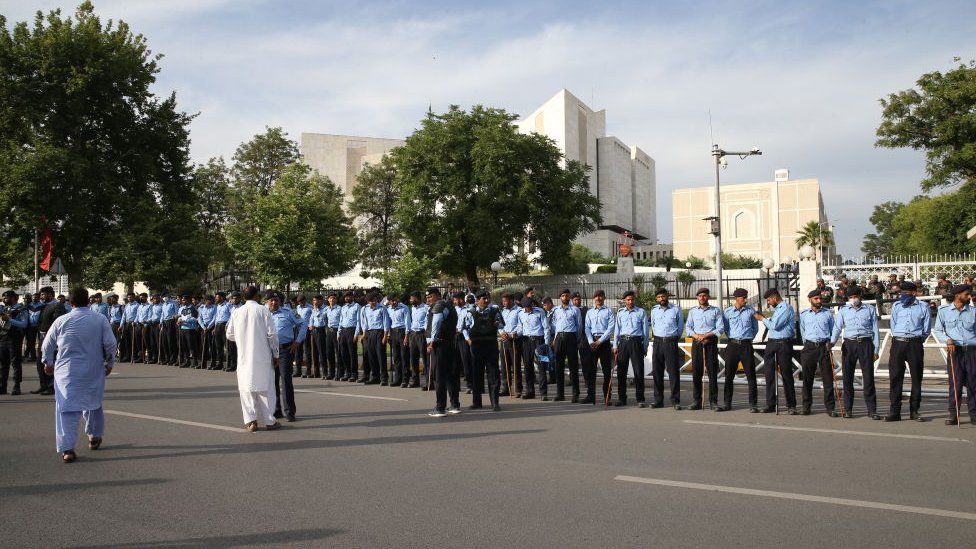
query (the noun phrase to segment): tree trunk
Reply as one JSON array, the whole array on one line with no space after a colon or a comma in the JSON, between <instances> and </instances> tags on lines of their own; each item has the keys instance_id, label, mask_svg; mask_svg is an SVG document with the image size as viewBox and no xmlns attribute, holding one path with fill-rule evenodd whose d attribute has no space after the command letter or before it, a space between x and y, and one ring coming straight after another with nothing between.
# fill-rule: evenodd
<instances>
[{"instance_id":1,"label":"tree trunk","mask_svg":"<svg viewBox=\"0 0 976 549\"><path fill-rule=\"evenodd\" d=\"M480 283L477 272L477 268L473 266L467 266L464 270L465 279L467 284L470 289L474 289L479 287Z\"/></svg>"}]
</instances>

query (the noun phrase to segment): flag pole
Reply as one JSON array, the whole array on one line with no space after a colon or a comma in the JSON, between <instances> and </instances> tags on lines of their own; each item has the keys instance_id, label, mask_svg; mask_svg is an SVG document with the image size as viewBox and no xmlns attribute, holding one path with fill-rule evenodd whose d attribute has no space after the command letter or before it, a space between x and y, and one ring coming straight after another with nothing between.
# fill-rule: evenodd
<instances>
[{"instance_id":1,"label":"flag pole","mask_svg":"<svg viewBox=\"0 0 976 549\"><path fill-rule=\"evenodd\" d=\"M39 230L35 227L34 234L34 293L38 292L39 286L39 249L38 244L39 234Z\"/></svg>"}]
</instances>

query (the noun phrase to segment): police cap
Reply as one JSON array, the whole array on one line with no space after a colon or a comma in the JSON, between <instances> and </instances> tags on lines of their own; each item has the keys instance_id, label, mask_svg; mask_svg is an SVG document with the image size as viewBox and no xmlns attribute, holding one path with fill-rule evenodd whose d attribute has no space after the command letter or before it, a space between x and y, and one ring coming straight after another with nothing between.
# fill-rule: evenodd
<instances>
[{"instance_id":1,"label":"police cap","mask_svg":"<svg viewBox=\"0 0 976 549\"><path fill-rule=\"evenodd\" d=\"M603 289L598 289L594 291L593 295L594 299L596 297L605 297L605 293Z\"/></svg>"},{"instance_id":2,"label":"police cap","mask_svg":"<svg viewBox=\"0 0 976 549\"><path fill-rule=\"evenodd\" d=\"M764 292L763 298L777 297L780 297L780 294L777 288L771 288Z\"/></svg>"},{"instance_id":3,"label":"police cap","mask_svg":"<svg viewBox=\"0 0 976 549\"><path fill-rule=\"evenodd\" d=\"M660 288L656 290L655 296L659 296L661 295L668 296L669 294L668 290L665 288Z\"/></svg>"},{"instance_id":4,"label":"police cap","mask_svg":"<svg viewBox=\"0 0 976 549\"><path fill-rule=\"evenodd\" d=\"M807 297L808 298L812 298L817 297L821 295L821 291L819 289L815 289L808 292Z\"/></svg>"},{"instance_id":5,"label":"police cap","mask_svg":"<svg viewBox=\"0 0 976 549\"><path fill-rule=\"evenodd\" d=\"M477 292L476 297L477 299L488 298L490 299L490 295L488 291L484 289L482 289Z\"/></svg>"},{"instance_id":6,"label":"police cap","mask_svg":"<svg viewBox=\"0 0 976 549\"><path fill-rule=\"evenodd\" d=\"M571 291L567 288L568 289L562 289L559 294L560 297L565 294L569 295L570 293L571 295Z\"/></svg>"},{"instance_id":7,"label":"police cap","mask_svg":"<svg viewBox=\"0 0 976 549\"><path fill-rule=\"evenodd\" d=\"M970 293L972 290L972 286L965 284L957 284L953 285L950 291L952 295L957 295L961 293L969 291Z\"/></svg>"},{"instance_id":8,"label":"police cap","mask_svg":"<svg viewBox=\"0 0 976 549\"><path fill-rule=\"evenodd\" d=\"M740 297L744 298L748 297L748 292L746 289L742 288L737 288L732 294L734 298L738 298Z\"/></svg>"},{"instance_id":9,"label":"police cap","mask_svg":"<svg viewBox=\"0 0 976 549\"><path fill-rule=\"evenodd\" d=\"M624 293L622 297L622 298L626 299L628 297L632 297L636 295L634 291L633 290L629 290L625 292Z\"/></svg>"},{"instance_id":10,"label":"police cap","mask_svg":"<svg viewBox=\"0 0 976 549\"><path fill-rule=\"evenodd\" d=\"M701 288L700 287L696 293L696 296L704 294L708 296L710 292L708 288L704 287Z\"/></svg>"},{"instance_id":11,"label":"police cap","mask_svg":"<svg viewBox=\"0 0 976 549\"><path fill-rule=\"evenodd\" d=\"M847 297L860 296L862 295L862 291L860 287L853 287L848 289L846 293Z\"/></svg>"},{"instance_id":12,"label":"police cap","mask_svg":"<svg viewBox=\"0 0 976 549\"><path fill-rule=\"evenodd\" d=\"M903 291L917 291L917 286L913 282L909 281L904 281L899 284L900 289Z\"/></svg>"}]
</instances>

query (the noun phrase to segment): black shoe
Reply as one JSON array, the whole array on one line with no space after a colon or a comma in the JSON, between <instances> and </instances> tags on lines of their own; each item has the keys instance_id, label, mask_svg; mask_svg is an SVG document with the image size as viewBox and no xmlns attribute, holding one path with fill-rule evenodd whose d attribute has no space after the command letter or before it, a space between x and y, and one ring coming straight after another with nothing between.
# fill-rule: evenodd
<instances>
[{"instance_id":1,"label":"black shoe","mask_svg":"<svg viewBox=\"0 0 976 549\"><path fill-rule=\"evenodd\" d=\"M924 422L927 420L921 416L916 412L917 413L910 414L910 420L913 420L919 422Z\"/></svg>"},{"instance_id":2,"label":"black shoe","mask_svg":"<svg viewBox=\"0 0 976 549\"><path fill-rule=\"evenodd\" d=\"M419 383L420 382L411 380L407 386L409 388L415 388L419 387Z\"/></svg>"},{"instance_id":3,"label":"black shoe","mask_svg":"<svg viewBox=\"0 0 976 549\"><path fill-rule=\"evenodd\" d=\"M776 410L775 406L767 406L761 410L761 413L774 413Z\"/></svg>"},{"instance_id":4,"label":"black shoe","mask_svg":"<svg viewBox=\"0 0 976 549\"><path fill-rule=\"evenodd\" d=\"M70 463L74 462L77 458L76 454L73 450L69 450L62 453L62 459L63 463Z\"/></svg>"},{"instance_id":5,"label":"black shoe","mask_svg":"<svg viewBox=\"0 0 976 549\"><path fill-rule=\"evenodd\" d=\"M717 409L720 407L716 404L718 403L710 403L709 406L709 410L714 411L722 411Z\"/></svg>"},{"instance_id":6,"label":"black shoe","mask_svg":"<svg viewBox=\"0 0 976 549\"><path fill-rule=\"evenodd\" d=\"M372 380L367 381L363 384L368 385L379 385L381 382L377 380L374 379Z\"/></svg>"},{"instance_id":7,"label":"black shoe","mask_svg":"<svg viewBox=\"0 0 976 549\"><path fill-rule=\"evenodd\" d=\"M275 411L273 415L274 418L279 419L283 418L284 416L281 411Z\"/></svg>"},{"instance_id":8,"label":"black shoe","mask_svg":"<svg viewBox=\"0 0 976 549\"><path fill-rule=\"evenodd\" d=\"M565 401L565 397L563 396L557 396L553 398L553 401Z\"/></svg>"},{"instance_id":9,"label":"black shoe","mask_svg":"<svg viewBox=\"0 0 976 549\"><path fill-rule=\"evenodd\" d=\"M51 396L55 394L54 388L52 387L47 387L40 393L39 394L43 396Z\"/></svg>"},{"instance_id":10,"label":"black shoe","mask_svg":"<svg viewBox=\"0 0 976 549\"><path fill-rule=\"evenodd\" d=\"M521 396L521 399L526 400L530 400L535 399L535 394L533 393L526 393Z\"/></svg>"},{"instance_id":11,"label":"black shoe","mask_svg":"<svg viewBox=\"0 0 976 549\"><path fill-rule=\"evenodd\" d=\"M593 396L588 396L579 401L582 404L595 404L595 397Z\"/></svg>"},{"instance_id":12,"label":"black shoe","mask_svg":"<svg viewBox=\"0 0 976 549\"><path fill-rule=\"evenodd\" d=\"M800 413L800 415L802 415L806 416L811 415L811 410L807 408L804 408Z\"/></svg>"},{"instance_id":13,"label":"black shoe","mask_svg":"<svg viewBox=\"0 0 976 549\"><path fill-rule=\"evenodd\" d=\"M637 403L637 407L640 408L646 408L647 406L647 405L644 401L640 401Z\"/></svg>"},{"instance_id":14,"label":"black shoe","mask_svg":"<svg viewBox=\"0 0 976 549\"><path fill-rule=\"evenodd\" d=\"M621 407L626 406L627 403L626 400L617 400L614 404L615 407Z\"/></svg>"},{"instance_id":15,"label":"black shoe","mask_svg":"<svg viewBox=\"0 0 976 549\"><path fill-rule=\"evenodd\" d=\"M849 419L853 417L852 412L848 411L845 411L842 415L843 418L845 418Z\"/></svg>"},{"instance_id":16,"label":"black shoe","mask_svg":"<svg viewBox=\"0 0 976 549\"><path fill-rule=\"evenodd\" d=\"M15 396L23 394L21 392L20 384L19 383L15 383L12 388L11 393L10 391L11 396Z\"/></svg>"},{"instance_id":17,"label":"black shoe","mask_svg":"<svg viewBox=\"0 0 976 549\"><path fill-rule=\"evenodd\" d=\"M299 372L297 371L293 373L292 376L294 378L302 377L302 374Z\"/></svg>"},{"instance_id":18,"label":"black shoe","mask_svg":"<svg viewBox=\"0 0 976 549\"><path fill-rule=\"evenodd\" d=\"M293 414L288 414L285 418L287 422L294 422L296 419L295 415Z\"/></svg>"},{"instance_id":19,"label":"black shoe","mask_svg":"<svg viewBox=\"0 0 976 549\"><path fill-rule=\"evenodd\" d=\"M102 443L102 437L92 437L89 441L88 445L90 449L94 451L99 449Z\"/></svg>"},{"instance_id":20,"label":"black shoe","mask_svg":"<svg viewBox=\"0 0 976 549\"><path fill-rule=\"evenodd\" d=\"M571 399L571 403L575 403L573 404L579 403L580 399L578 396L573 396Z\"/></svg>"},{"instance_id":21,"label":"black shoe","mask_svg":"<svg viewBox=\"0 0 976 549\"><path fill-rule=\"evenodd\" d=\"M959 424L958 420L954 417L952 417L945 420L945 425L950 426Z\"/></svg>"},{"instance_id":22,"label":"black shoe","mask_svg":"<svg viewBox=\"0 0 976 549\"><path fill-rule=\"evenodd\" d=\"M663 403L652 403L651 405L650 403L650 408L654 409L658 409L663 408Z\"/></svg>"},{"instance_id":23,"label":"black shoe","mask_svg":"<svg viewBox=\"0 0 976 549\"><path fill-rule=\"evenodd\" d=\"M544 395L545 396L542 396L541 400L544 402L550 401L550 398L548 396Z\"/></svg>"},{"instance_id":24,"label":"black shoe","mask_svg":"<svg viewBox=\"0 0 976 549\"><path fill-rule=\"evenodd\" d=\"M362 378L354 379L354 382L357 383L365 384L368 380L367 378L363 377Z\"/></svg>"},{"instance_id":25,"label":"black shoe","mask_svg":"<svg viewBox=\"0 0 976 549\"><path fill-rule=\"evenodd\" d=\"M884 418L885 417L879 415L872 411L868 413L868 417L873 420L883 420Z\"/></svg>"},{"instance_id":26,"label":"black shoe","mask_svg":"<svg viewBox=\"0 0 976 549\"><path fill-rule=\"evenodd\" d=\"M43 387L43 386L35 390L30 391L30 394L34 394L37 395L41 394L45 391L46 387Z\"/></svg>"},{"instance_id":27,"label":"black shoe","mask_svg":"<svg viewBox=\"0 0 976 549\"><path fill-rule=\"evenodd\" d=\"M684 409L680 404L675 403L675 404L672 405L673 410L676 411L680 411Z\"/></svg>"},{"instance_id":28,"label":"black shoe","mask_svg":"<svg viewBox=\"0 0 976 549\"><path fill-rule=\"evenodd\" d=\"M759 408L755 406L751 406L749 411L751 412L749 413L759 413L761 412Z\"/></svg>"},{"instance_id":29,"label":"black shoe","mask_svg":"<svg viewBox=\"0 0 976 549\"><path fill-rule=\"evenodd\" d=\"M478 410L483 408L483 406L479 404L473 404L468 407L469 410Z\"/></svg>"},{"instance_id":30,"label":"black shoe","mask_svg":"<svg viewBox=\"0 0 976 549\"><path fill-rule=\"evenodd\" d=\"M970 423L972 424L976 424L976 414L970 414Z\"/></svg>"},{"instance_id":31,"label":"black shoe","mask_svg":"<svg viewBox=\"0 0 976 549\"><path fill-rule=\"evenodd\" d=\"M702 410L703 408L701 404L693 404L687 408L689 409L687 410L693 410L697 411L698 410Z\"/></svg>"},{"instance_id":32,"label":"black shoe","mask_svg":"<svg viewBox=\"0 0 976 549\"><path fill-rule=\"evenodd\" d=\"M424 391L429 391L429 387L425 385L420 388Z\"/></svg>"},{"instance_id":33,"label":"black shoe","mask_svg":"<svg viewBox=\"0 0 976 549\"><path fill-rule=\"evenodd\" d=\"M299 377L306 379L308 379L310 376L307 374L303 374Z\"/></svg>"},{"instance_id":34,"label":"black shoe","mask_svg":"<svg viewBox=\"0 0 976 549\"><path fill-rule=\"evenodd\" d=\"M501 411L501 409L500 405L496 404L492 406L492 411L497 412Z\"/></svg>"},{"instance_id":35,"label":"black shoe","mask_svg":"<svg viewBox=\"0 0 976 549\"><path fill-rule=\"evenodd\" d=\"M381 381L380 384L380 386L388 386L391 384L387 381Z\"/></svg>"},{"instance_id":36,"label":"black shoe","mask_svg":"<svg viewBox=\"0 0 976 549\"><path fill-rule=\"evenodd\" d=\"M884 417L884 421L886 422L890 422L901 421L901 417L899 412L899 414L890 414Z\"/></svg>"},{"instance_id":37,"label":"black shoe","mask_svg":"<svg viewBox=\"0 0 976 549\"><path fill-rule=\"evenodd\" d=\"M799 415L799 411L795 408L788 408L788 409L787 413L790 415Z\"/></svg>"},{"instance_id":38,"label":"black shoe","mask_svg":"<svg viewBox=\"0 0 976 549\"><path fill-rule=\"evenodd\" d=\"M715 413L716 412L723 412L731 410L731 406L718 406L714 408Z\"/></svg>"},{"instance_id":39,"label":"black shoe","mask_svg":"<svg viewBox=\"0 0 976 549\"><path fill-rule=\"evenodd\" d=\"M840 413L834 410L831 410L827 412L829 416L830 417L835 418L840 417Z\"/></svg>"}]
</instances>

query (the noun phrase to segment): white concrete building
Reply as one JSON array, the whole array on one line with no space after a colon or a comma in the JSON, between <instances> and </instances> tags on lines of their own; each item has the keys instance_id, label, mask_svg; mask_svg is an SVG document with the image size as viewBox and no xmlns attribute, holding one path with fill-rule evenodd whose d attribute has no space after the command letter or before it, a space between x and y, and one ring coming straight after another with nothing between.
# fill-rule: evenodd
<instances>
[{"instance_id":1,"label":"white concrete building","mask_svg":"<svg viewBox=\"0 0 976 549\"><path fill-rule=\"evenodd\" d=\"M791 180L787 169L776 170L772 182L721 185L721 227L723 252L762 259L771 258L778 264L799 257L795 241L798 231L810 221L822 222L826 228L827 219L818 179ZM672 191L674 256L682 259L691 255L711 261L715 252L714 238L710 233L710 223L703 218L715 215L715 188L711 186L676 189ZM834 247L824 250L825 255L835 255Z\"/></svg>"},{"instance_id":2,"label":"white concrete building","mask_svg":"<svg viewBox=\"0 0 976 549\"><path fill-rule=\"evenodd\" d=\"M609 256L616 255L616 243L623 232L630 232L638 245L656 244L656 194L655 161L637 146L629 146L616 137L606 135L606 115L604 110L595 111L563 88L536 110L517 123L520 130L525 133L533 132L545 135L553 140L563 153L566 159L578 161L590 166L590 190L601 202L602 226L595 232L580 237L576 240L597 253Z\"/></svg>"},{"instance_id":3,"label":"white concrete building","mask_svg":"<svg viewBox=\"0 0 976 549\"><path fill-rule=\"evenodd\" d=\"M381 138L310 133L302 133L300 140L300 151L305 163L331 180L343 190L347 202L352 200L352 190L355 186L357 177L364 165L378 163L382 157L394 148L404 144L404 140Z\"/></svg>"}]
</instances>

